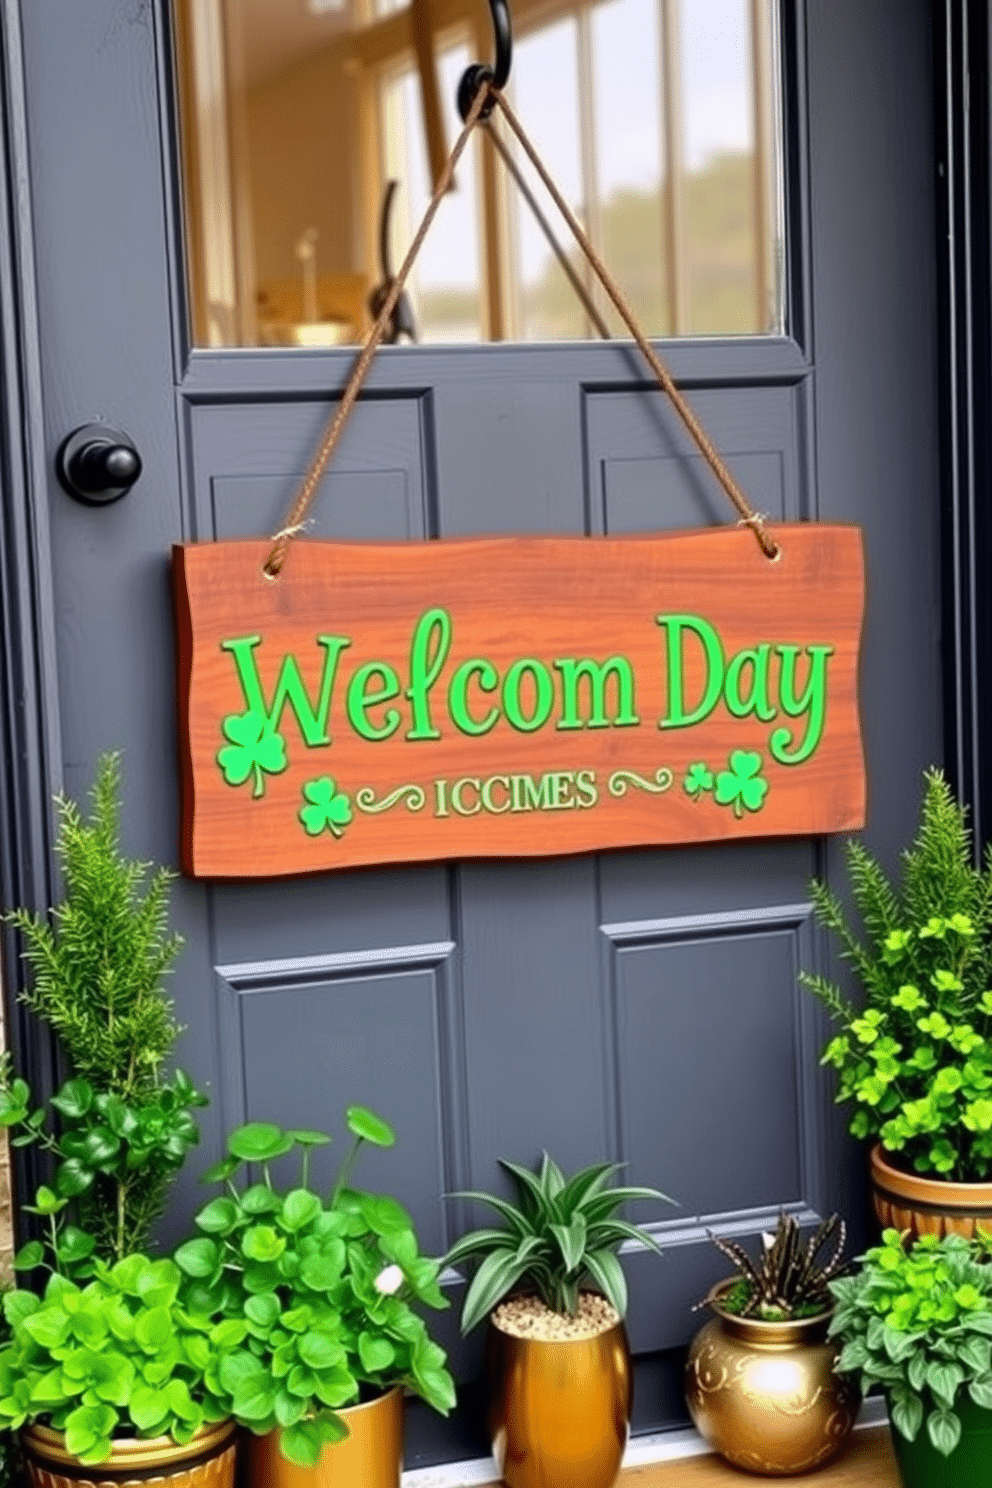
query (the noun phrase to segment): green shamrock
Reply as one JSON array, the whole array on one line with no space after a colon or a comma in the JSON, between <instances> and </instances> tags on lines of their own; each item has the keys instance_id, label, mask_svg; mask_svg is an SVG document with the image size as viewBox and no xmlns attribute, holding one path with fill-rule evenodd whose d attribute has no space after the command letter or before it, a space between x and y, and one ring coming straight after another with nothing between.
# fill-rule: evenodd
<instances>
[{"instance_id":1,"label":"green shamrock","mask_svg":"<svg viewBox=\"0 0 992 1488\"><path fill-rule=\"evenodd\" d=\"M303 784L303 795L309 804L301 808L299 817L309 835L318 836L326 827L338 838L342 837L344 828L352 821L352 812L349 797L344 792L338 792L335 780L327 775Z\"/></svg>"},{"instance_id":2,"label":"green shamrock","mask_svg":"<svg viewBox=\"0 0 992 1488\"><path fill-rule=\"evenodd\" d=\"M690 765L683 783L683 788L686 793L698 801L701 797L702 792L713 790L713 774L708 769L704 762L697 762Z\"/></svg>"},{"instance_id":3,"label":"green shamrock","mask_svg":"<svg viewBox=\"0 0 992 1488\"><path fill-rule=\"evenodd\" d=\"M253 799L264 795L263 771L270 774L282 773L287 767L284 738L276 732L266 732L266 719L254 711L250 710L241 715L233 714L224 718L222 726L223 734L231 742L217 753L216 760L223 772L226 783L238 787L254 774Z\"/></svg>"},{"instance_id":4,"label":"green shamrock","mask_svg":"<svg viewBox=\"0 0 992 1488\"><path fill-rule=\"evenodd\" d=\"M736 750L729 755L728 770L719 773L716 780L715 799L721 805L733 805L735 815L739 820L743 815L744 808L754 813L761 809L769 783L760 777L763 762L760 753Z\"/></svg>"}]
</instances>

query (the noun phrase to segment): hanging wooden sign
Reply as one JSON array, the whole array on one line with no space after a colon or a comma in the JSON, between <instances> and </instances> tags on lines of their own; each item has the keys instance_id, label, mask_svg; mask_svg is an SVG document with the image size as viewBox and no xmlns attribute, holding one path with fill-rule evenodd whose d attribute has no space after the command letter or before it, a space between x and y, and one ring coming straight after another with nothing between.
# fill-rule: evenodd
<instances>
[{"instance_id":1,"label":"hanging wooden sign","mask_svg":"<svg viewBox=\"0 0 992 1488\"><path fill-rule=\"evenodd\" d=\"M772 563L744 529L605 539L533 537L381 545L299 541L276 580L262 574L272 544L262 540L179 546L174 549L182 784L182 866L193 877L267 877L391 862L484 856L541 856L611 848L849 830L864 825L865 779L857 703L857 672L864 592L862 540L856 528L807 524L770 528L781 552Z\"/></svg>"}]
</instances>

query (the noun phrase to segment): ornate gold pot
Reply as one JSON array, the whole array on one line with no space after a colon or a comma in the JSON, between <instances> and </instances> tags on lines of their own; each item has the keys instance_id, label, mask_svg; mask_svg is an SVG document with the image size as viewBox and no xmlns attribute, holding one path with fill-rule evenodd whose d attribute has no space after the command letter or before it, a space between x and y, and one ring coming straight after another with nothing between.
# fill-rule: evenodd
<instances>
[{"instance_id":1,"label":"ornate gold pot","mask_svg":"<svg viewBox=\"0 0 992 1488\"><path fill-rule=\"evenodd\" d=\"M27 1426L21 1434L31 1488L114 1488L134 1484L150 1485L167 1484L171 1488L233 1488L236 1451L236 1424L229 1420L204 1426L187 1445L179 1446L168 1436L148 1439L126 1438L113 1442L110 1460L88 1467L65 1450L64 1434L39 1425Z\"/></svg>"},{"instance_id":2,"label":"ornate gold pot","mask_svg":"<svg viewBox=\"0 0 992 1488\"><path fill-rule=\"evenodd\" d=\"M871 1150L869 1158L874 1207L882 1227L910 1231L910 1241L924 1234L943 1235L956 1232L970 1239L979 1225L992 1231L992 1183L957 1183L899 1170L888 1161L880 1145L876 1144Z\"/></svg>"},{"instance_id":3,"label":"ornate gold pot","mask_svg":"<svg viewBox=\"0 0 992 1488\"><path fill-rule=\"evenodd\" d=\"M484 1371L492 1452L507 1488L611 1488L618 1475L627 1439L632 1400L632 1376L628 1341L622 1321L594 1337L551 1340L518 1337L503 1331L490 1320L487 1336Z\"/></svg>"},{"instance_id":4,"label":"ornate gold pot","mask_svg":"<svg viewBox=\"0 0 992 1488\"><path fill-rule=\"evenodd\" d=\"M749 1472L772 1476L802 1473L822 1465L838 1452L852 1430L859 1403L858 1389L850 1379L833 1375L832 1366L840 1347L826 1338L830 1312L797 1321L765 1322L724 1313L717 1302L712 1304L717 1315L698 1332L691 1345L686 1367L686 1394L690 1414L701 1435L732 1464Z\"/></svg>"},{"instance_id":5,"label":"ornate gold pot","mask_svg":"<svg viewBox=\"0 0 992 1488\"><path fill-rule=\"evenodd\" d=\"M369 1402L337 1410L350 1429L348 1439L325 1447L317 1464L310 1469L288 1462L279 1452L278 1431L250 1439L250 1488L335 1488L400 1488L403 1446L403 1390L397 1386Z\"/></svg>"}]
</instances>

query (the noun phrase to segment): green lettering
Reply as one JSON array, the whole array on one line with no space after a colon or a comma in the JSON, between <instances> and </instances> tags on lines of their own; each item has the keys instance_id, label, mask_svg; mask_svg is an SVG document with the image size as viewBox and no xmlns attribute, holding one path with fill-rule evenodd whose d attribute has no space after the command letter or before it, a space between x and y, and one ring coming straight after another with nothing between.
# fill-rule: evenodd
<instances>
[{"instance_id":1,"label":"green lettering","mask_svg":"<svg viewBox=\"0 0 992 1488\"><path fill-rule=\"evenodd\" d=\"M586 769L576 773L577 807L587 809L596 805L598 800L598 792L595 771Z\"/></svg>"},{"instance_id":2,"label":"green lettering","mask_svg":"<svg viewBox=\"0 0 992 1488\"><path fill-rule=\"evenodd\" d=\"M658 723L660 728L675 728L691 726L705 719L713 710L719 698L723 682L724 662L722 645L717 631L701 616L677 615L657 615L656 622L667 629L668 697L668 715ZM682 631L694 633L702 645L706 668L706 680L701 699L696 708L687 714L685 707Z\"/></svg>"},{"instance_id":3,"label":"green lettering","mask_svg":"<svg viewBox=\"0 0 992 1488\"><path fill-rule=\"evenodd\" d=\"M368 740L377 741L390 737L399 726L401 719L399 711L394 708L386 709L381 725L375 725L367 716L370 708L398 696L400 692L400 682L395 670L386 663L372 662L361 666L352 676L347 692L347 709L349 721L356 732ZM368 686L369 681L377 676L382 679L382 685L371 690Z\"/></svg>"},{"instance_id":4,"label":"green lettering","mask_svg":"<svg viewBox=\"0 0 992 1488\"><path fill-rule=\"evenodd\" d=\"M311 702L295 658L290 654L284 656L271 704L266 706L254 650L261 642L261 636L255 635L223 641L220 646L233 656L246 707L266 719L266 733L277 730L287 702L293 710L302 736L309 748L328 745L332 742L327 732L327 723L341 652L352 644L349 638L319 634L315 641L326 650L318 700L315 707Z\"/></svg>"},{"instance_id":5,"label":"green lettering","mask_svg":"<svg viewBox=\"0 0 992 1488\"><path fill-rule=\"evenodd\" d=\"M448 693L448 705L451 718L458 729L465 734L480 736L489 732L496 724L500 716L498 708L493 705L482 719L474 718L468 708L466 693L472 675L478 676L478 685L481 691L491 693L498 688L499 676L492 663L484 658L471 658L460 665L452 677Z\"/></svg>"},{"instance_id":6,"label":"green lettering","mask_svg":"<svg viewBox=\"0 0 992 1488\"><path fill-rule=\"evenodd\" d=\"M550 782L550 788L548 805L550 809L571 809L575 804L570 794L574 778L572 772L553 772L547 777Z\"/></svg>"},{"instance_id":7,"label":"green lettering","mask_svg":"<svg viewBox=\"0 0 992 1488\"><path fill-rule=\"evenodd\" d=\"M482 787L482 803L487 812L494 814L501 814L510 809L510 782L508 776L498 775L486 780ZM502 805L495 805L493 798L493 788L497 785L503 786L507 793L507 797Z\"/></svg>"},{"instance_id":8,"label":"green lettering","mask_svg":"<svg viewBox=\"0 0 992 1488\"><path fill-rule=\"evenodd\" d=\"M578 729L583 727L594 728L637 726L640 721L634 710L634 676L630 661L624 656L612 656L601 664L587 658L578 659L566 658L556 659L553 664L562 675L562 717L557 726L558 730ZM605 705L606 682L611 675L616 679L616 715L611 719L606 716ZM589 704L589 716L585 721L579 716L578 697L579 682L584 679L588 682L587 697Z\"/></svg>"},{"instance_id":9,"label":"green lettering","mask_svg":"<svg viewBox=\"0 0 992 1488\"><path fill-rule=\"evenodd\" d=\"M724 693L727 709L734 717L742 718L754 713L761 721L772 721L777 715L777 710L770 704L768 688L768 672L771 648L767 642L754 649L745 649L735 654L727 666L724 688ZM750 690L746 699L741 694L741 674L746 666L751 667Z\"/></svg>"},{"instance_id":10,"label":"green lettering","mask_svg":"<svg viewBox=\"0 0 992 1488\"><path fill-rule=\"evenodd\" d=\"M543 776L537 784L530 775L514 775L510 778L512 803L511 810L516 813L538 809L547 809L549 802L548 792L549 776Z\"/></svg>"},{"instance_id":11,"label":"green lettering","mask_svg":"<svg viewBox=\"0 0 992 1488\"><path fill-rule=\"evenodd\" d=\"M410 684L405 693L412 706L413 726L405 736L407 740L419 741L441 738L440 732L433 727L429 705L429 695L444 666L451 645L451 620L447 612L440 607L425 612L419 620L411 643L410 664Z\"/></svg>"},{"instance_id":12,"label":"green lettering","mask_svg":"<svg viewBox=\"0 0 992 1488\"><path fill-rule=\"evenodd\" d=\"M448 812L446 803L447 785L446 779L436 779L434 783L436 798L436 805L435 816L439 818L448 817L450 813Z\"/></svg>"},{"instance_id":13,"label":"green lettering","mask_svg":"<svg viewBox=\"0 0 992 1488\"><path fill-rule=\"evenodd\" d=\"M827 659L835 649L828 645L810 645L804 649L810 660L809 671L806 686L801 697L796 697L795 673L797 656L802 648L794 645L780 645L775 648L781 659L780 696L782 709L791 719L808 715L806 731L801 745L792 753L788 752L794 737L793 732L784 727L775 730L770 737L769 745L772 755L779 763L790 765L802 763L814 753L821 739L826 716L826 681Z\"/></svg>"},{"instance_id":14,"label":"green lettering","mask_svg":"<svg viewBox=\"0 0 992 1488\"><path fill-rule=\"evenodd\" d=\"M462 797L464 789L469 786L478 796L480 792L480 781L476 778L466 777L454 782L451 791L451 805L457 813L463 816L468 816L476 814L481 810L481 799L477 799L475 805L471 807L466 807Z\"/></svg>"},{"instance_id":15,"label":"green lettering","mask_svg":"<svg viewBox=\"0 0 992 1488\"><path fill-rule=\"evenodd\" d=\"M533 732L543 726L550 714L553 698L553 687L548 670L540 661L532 658L523 658L513 663L508 670L504 682L502 696L503 709L510 725L521 732ZM524 715L521 705L520 693L521 681L527 673L533 680L534 702L533 711L529 717Z\"/></svg>"}]
</instances>

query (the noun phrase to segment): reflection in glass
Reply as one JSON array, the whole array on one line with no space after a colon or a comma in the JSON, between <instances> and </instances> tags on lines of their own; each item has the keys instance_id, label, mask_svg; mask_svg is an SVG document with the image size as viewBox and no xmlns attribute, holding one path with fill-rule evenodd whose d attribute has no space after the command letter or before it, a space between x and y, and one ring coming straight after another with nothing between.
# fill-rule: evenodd
<instances>
[{"instance_id":1,"label":"reflection in glass","mask_svg":"<svg viewBox=\"0 0 992 1488\"><path fill-rule=\"evenodd\" d=\"M326 346L358 342L371 324L370 301L401 261L459 126L454 101L458 79L470 60L491 55L490 23L485 0L174 0L191 320L196 345ZM512 0L516 49L508 95L565 195L615 274L648 334L658 336L780 333L784 330L782 156L775 0ZM418 341L556 340L626 334L515 144L496 117L493 124L534 193L541 222L518 191L482 129L466 152L411 277L408 298ZM398 182L389 222L387 264L379 248L384 202L391 180ZM586 294L583 306L547 239L551 230Z\"/></svg>"}]
</instances>

